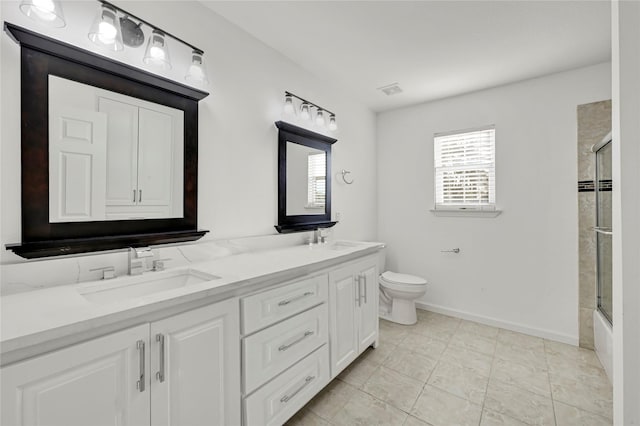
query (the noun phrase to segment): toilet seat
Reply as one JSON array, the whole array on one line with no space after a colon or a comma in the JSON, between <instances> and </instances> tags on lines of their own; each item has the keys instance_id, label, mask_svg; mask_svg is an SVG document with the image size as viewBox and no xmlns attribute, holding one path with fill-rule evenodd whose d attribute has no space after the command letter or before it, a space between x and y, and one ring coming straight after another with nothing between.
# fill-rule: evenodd
<instances>
[{"instance_id":1,"label":"toilet seat","mask_svg":"<svg viewBox=\"0 0 640 426\"><path fill-rule=\"evenodd\" d=\"M419 286L426 285L427 281L420 277L415 276L407 274L397 273L390 271L385 271L380 277L383 282L390 284L396 284L406 286L416 285Z\"/></svg>"}]
</instances>

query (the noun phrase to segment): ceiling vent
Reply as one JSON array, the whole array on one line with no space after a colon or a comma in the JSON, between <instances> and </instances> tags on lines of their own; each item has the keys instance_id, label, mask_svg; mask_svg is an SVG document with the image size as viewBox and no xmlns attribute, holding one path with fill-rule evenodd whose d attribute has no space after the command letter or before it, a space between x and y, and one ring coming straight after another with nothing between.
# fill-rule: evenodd
<instances>
[{"instance_id":1,"label":"ceiling vent","mask_svg":"<svg viewBox=\"0 0 640 426\"><path fill-rule=\"evenodd\" d=\"M403 92L402 91L402 90L398 84L399 83L393 83L388 85L377 88L377 90L379 90L389 96L395 95Z\"/></svg>"}]
</instances>

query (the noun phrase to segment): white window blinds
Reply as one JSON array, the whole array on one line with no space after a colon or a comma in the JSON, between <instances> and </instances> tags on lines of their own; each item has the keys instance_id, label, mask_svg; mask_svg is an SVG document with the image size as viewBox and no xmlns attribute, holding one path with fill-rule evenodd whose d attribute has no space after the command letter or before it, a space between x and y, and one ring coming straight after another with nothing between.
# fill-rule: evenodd
<instances>
[{"instance_id":1,"label":"white window blinds","mask_svg":"<svg viewBox=\"0 0 640 426\"><path fill-rule=\"evenodd\" d=\"M479 210L495 210L495 127L491 126L470 131L434 135L435 185L435 209L450 210L460 209Z\"/></svg>"},{"instance_id":2,"label":"white window blinds","mask_svg":"<svg viewBox=\"0 0 640 426\"><path fill-rule=\"evenodd\" d=\"M307 203L307 208L324 208L326 195L326 156L324 152L320 154L308 154L308 180Z\"/></svg>"}]
</instances>

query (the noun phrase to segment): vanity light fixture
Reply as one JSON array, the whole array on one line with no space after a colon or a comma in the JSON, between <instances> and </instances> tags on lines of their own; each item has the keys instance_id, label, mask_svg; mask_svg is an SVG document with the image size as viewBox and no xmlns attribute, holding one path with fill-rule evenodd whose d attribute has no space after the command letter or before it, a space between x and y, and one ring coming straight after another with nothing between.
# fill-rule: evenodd
<instances>
[{"instance_id":1,"label":"vanity light fixture","mask_svg":"<svg viewBox=\"0 0 640 426\"><path fill-rule=\"evenodd\" d=\"M120 21L117 17L117 13L115 8L107 4L103 4L101 8L96 16L88 34L89 39L97 45L105 47L110 50L115 51L120 51L124 49Z\"/></svg>"},{"instance_id":2,"label":"vanity light fixture","mask_svg":"<svg viewBox=\"0 0 640 426\"><path fill-rule=\"evenodd\" d=\"M331 114L329 118L329 124L328 126L329 130L333 131L337 130L337 125L336 118L334 114Z\"/></svg>"},{"instance_id":3,"label":"vanity light fixture","mask_svg":"<svg viewBox=\"0 0 640 426\"><path fill-rule=\"evenodd\" d=\"M293 98L291 94L287 93L285 95L285 100L283 110L286 115L295 115L295 108L293 102Z\"/></svg>"},{"instance_id":4,"label":"vanity light fixture","mask_svg":"<svg viewBox=\"0 0 640 426\"><path fill-rule=\"evenodd\" d=\"M151 32L148 37L147 45L142 59L145 64L159 67L165 70L172 69L169 51L169 38L191 49L191 53L187 71L185 75L185 80L191 83L208 84L207 73L203 57L204 51L132 14L117 6L105 0L97 0L100 4L100 10L88 34L90 39L100 46L105 46L113 51L123 50L125 46L137 48L145 42L145 32L141 29L143 25L150 28ZM23 0L23 4L48 3L60 3L56 0Z\"/></svg>"},{"instance_id":5,"label":"vanity light fixture","mask_svg":"<svg viewBox=\"0 0 640 426\"><path fill-rule=\"evenodd\" d=\"M154 65L164 69L171 69L172 66L170 60L168 47L166 41L165 35L161 30L154 29L149 39L143 60L144 63L150 65Z\"/></svg>"},{"instance_id":6,"label":"vanity light fixture","mask_svg":"<svg viewBox=\"0 0 640 426\"><path fill-rule=\"evenodd\" d=\"M208 85L208 81L206 69L203 57L203 52L198 50L193 50L191 55L192 61L187 73L185 79L190 82L201 82Z\"/></svg>"},{"instance_id":7,"label":"vanity light fixture","mask_svg":"<svg viewBox=\"0 0 640 426\"><path fill-rule=\"evenodd\" d=\"M300 97L290 92L285 91L285 97L283 110L286 115L295 115L295 109L294 98L300 102L300 118L303 120L309 120L313 117L316 125L324 128L326 125L330 131L334 131L338 128L335 114L329 110ZM326 121L325 114L329 115L328 127ZM315 108L315 117L312 113L312 108Z\"/></svg>"},{"instance_id":8,"label":"vanity light fixture","mask_svg":"<svg viewBox=\"0 0 640 426\"><path fill-rule=\"evenodd\" d=\"M304 120L308 120L311 118L310 105L309 103L305 102L303 102L301 106L301 110L300 117Z\"/></svg>"},{"instance_id":9,"label":"vanity light fixture","mask_svg":"<svg viewBox=\"0 0 640 426\"><path fill-rule=\"evenodd\" d=\"M59 0L22 0L19 7L23 14L33 19L53 27L61 28L66 26L66 22L63 13L62 7Z\"/></svg>"}]
</instances>

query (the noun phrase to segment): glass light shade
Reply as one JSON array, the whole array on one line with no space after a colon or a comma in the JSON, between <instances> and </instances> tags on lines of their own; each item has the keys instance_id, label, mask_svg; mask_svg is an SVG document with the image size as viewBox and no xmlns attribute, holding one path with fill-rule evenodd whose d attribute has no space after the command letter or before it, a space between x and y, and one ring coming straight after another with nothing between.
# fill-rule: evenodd
<instances>
[{"instance_id":1,"label":"glass light shade","mask_svg":"<svg viewBox=\"0 0 640 426\"><path fill-rule=\"evenodd\" d=\"M309 120L311 117L310 106L308 103L304 102L303 103L301 106L301 108L300 117L304 120Z\"/></svg>"},{"instance_id":2,"label":"glass light shade","mask_svg":"<svg viewBox=\"0 0 640 426\"><path fill-rule=\"evenodd\" d=\"M102 5L94 21L88 34L89 39L96 44L113 51L120 51L124 49L120 24L120 20L118 19L116 10L107 5Z\"/></svg>"},{"instance_id":3,"label":"glass light shade","mask_svg":"<svg viewBox=\"0 0 640 426\"><path fill-rule=\"evenodd\" d=\"M323 110L319 109L317 110L315 121L316 125L320 126L324 126L326 124L323 112Z\"/></svg>"},{"instance_id":4,"label":"glass light shade","mask_svg":"<svg viewBox=\"0 0 640 426\"><path fill-rule=\"evenodd\" d=\"M329 130L333 131L337 130L337 123L336 118L334 114L331 114L329 118L329 124L328 126Z\"/></svg>"},{"instance_id":5,"label":"glass light shade","mask_svg":"<svg viewBox=\"0 0 640 426\"><path fill-rule=\"evenodd\" d=\"M203 57L203 53L195 50L192 53L192 61L185 78L188 82L197 83L208 84L208 79Z\"/></svg>"},{"instance_id":6,"label":"glass light shade","mask_svg":"<svg viewBox=\"0 0 640 426\"><path fill-rule=\"evenodd\" d=\"M292 95L288 94L285 95L285 100L283 109L285 114L290 115L295 115L295 108L293 103L293 99Z\"/></svg>"},{"instance_id":7,"label":"glass light shade","mask_svg":"<svg viewBox=\"0 0 640 426\"><path fill-rule=\"evenodd\" d=\"M50 26L60 28L66 26L66 22L64 16L61 4L58 0L22 0L20 4L20 9L26 16Z\"/></svg>"},{"instance_id":8,"label":"glass light shade","mask_svg":"<svg viewBox=\"0 0 640 426\"><path fill-rule=\"evenodd\" d=\"M170 60L169 52L164 33L158 30L153 30L148 42L143 60L145 64L159 67L166 70L171 69L172 66Z\"/></svg>"}]
</instances>

